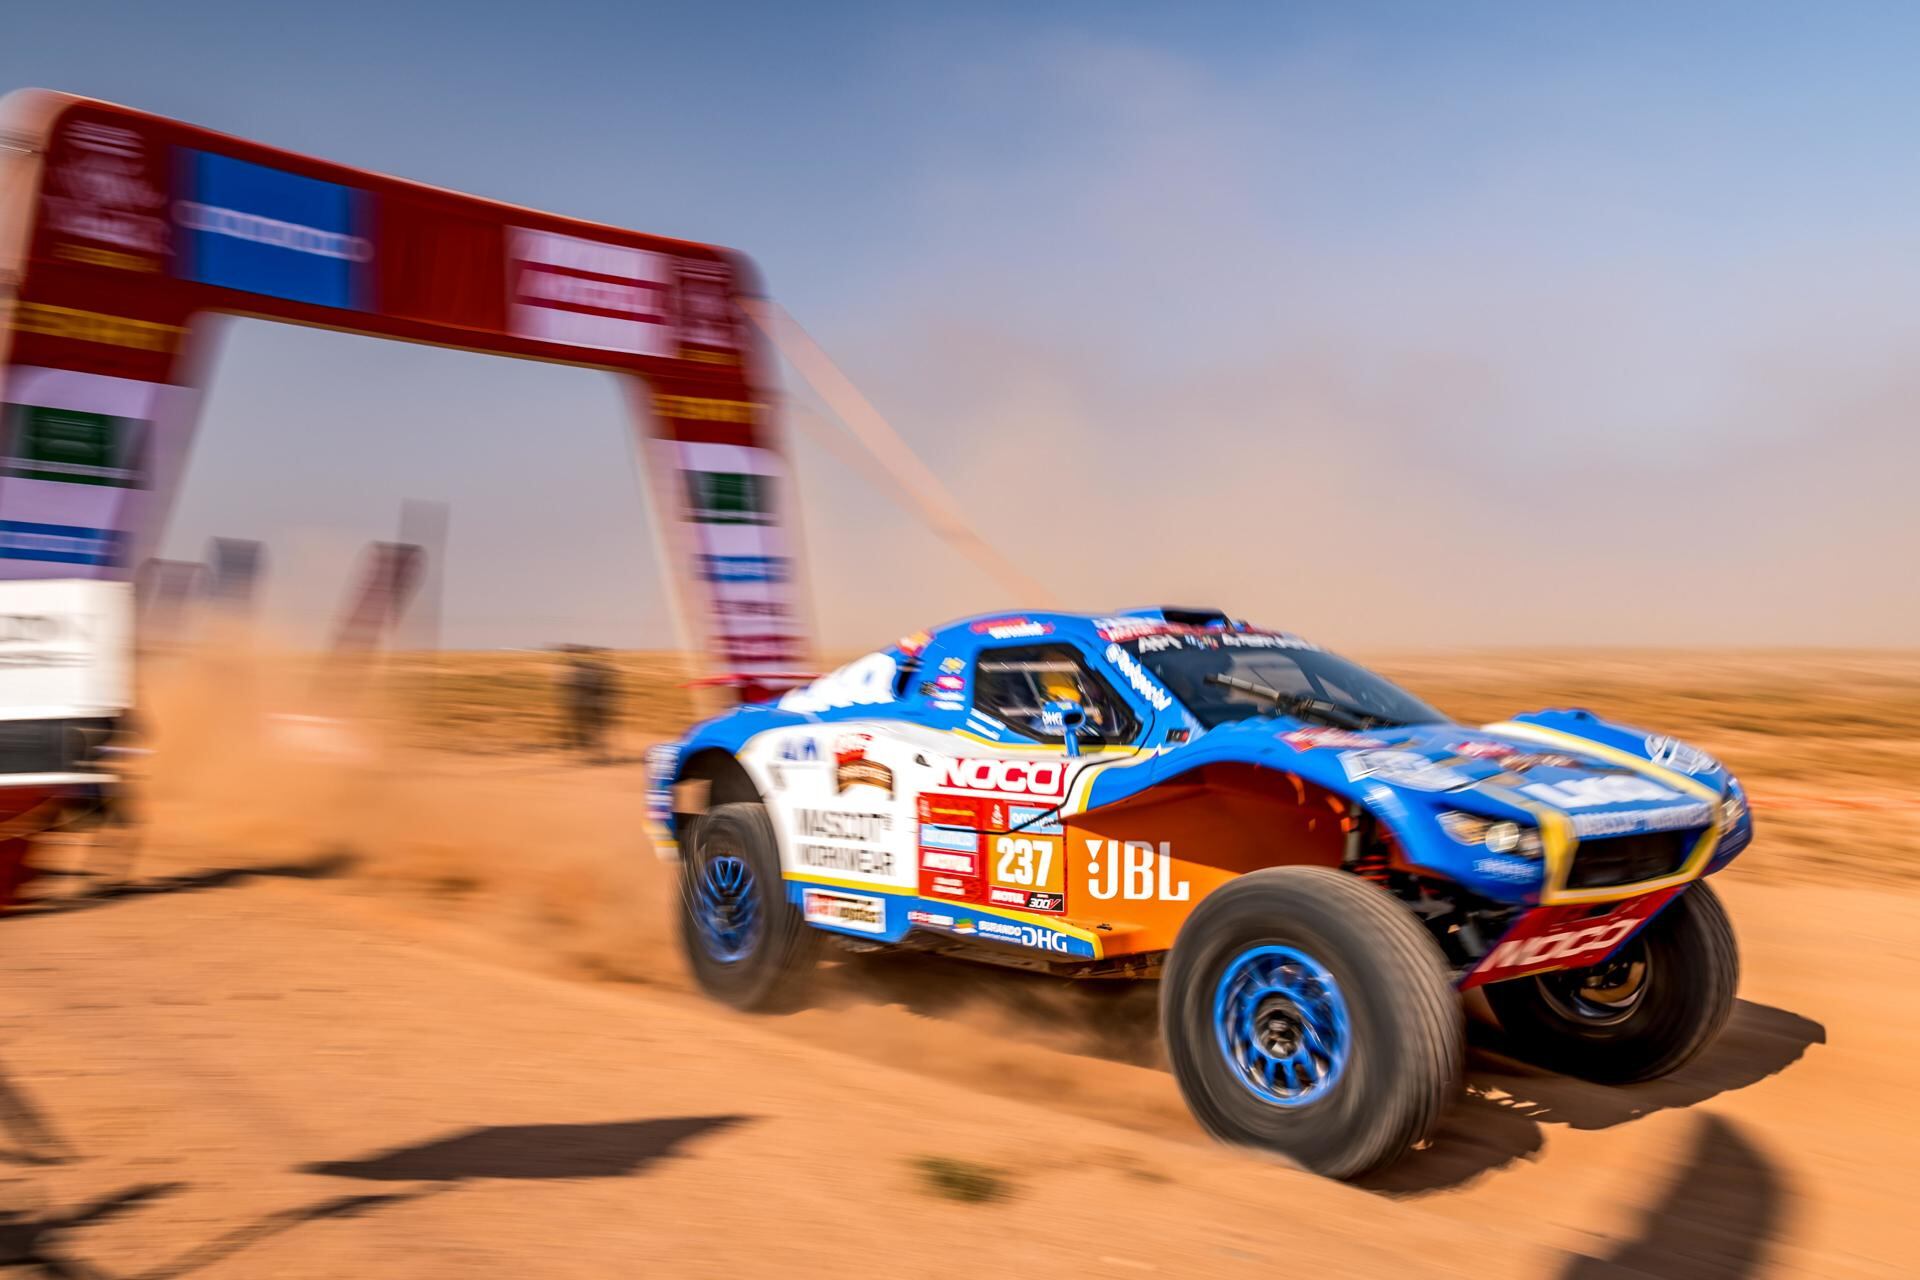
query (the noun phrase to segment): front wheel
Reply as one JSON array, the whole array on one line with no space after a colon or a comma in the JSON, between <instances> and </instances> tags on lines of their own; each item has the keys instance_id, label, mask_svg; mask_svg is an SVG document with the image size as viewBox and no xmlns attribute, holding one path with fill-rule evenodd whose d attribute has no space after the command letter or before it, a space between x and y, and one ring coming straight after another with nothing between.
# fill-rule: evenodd
<instances>
[{"instance_id":1,"label":"front wheel","mask_svg":"<svg viewBox=\"0 0 1920 1280\"><path fill-rule=\"evenodd\" d=\"M1441 951L1417 921L1383 891L1328 867L1285 867L1252 872L1221 887L1198 905L1181 930L1163 973L1162 1027L1174 1074L1195 1117L1208 1132L1226 1142L1269 1149L1328 1177L1353 1178L1380 1169L1430 1137L1463 1082L1464 1024Z\"/></svg>"},{"instance_id":2,"label":"front wheel","mask_svg":"<svg viewBox=\"0 0 1920 1280\"><path fill-rule=\"evenodd\" d=\"M683 948L697 983L707 995L743 1010L775 1010L795 1004L816 960L820 937L786 898L774 831L764 806L755 802L719 805L698 821L691 852L682 861L680 933Z\"/></svg>"},{"instance_id":3,"label":"front wheel","mask_svg":"<svg viewBox=\"0 0 1920 1280\"><path fill-rule=\"evenodd\" d=\"M1622 1084L1662 1077L1683 1066L1713 1040L1731 1013L1739 978L1738 952L1730 921L1712 888L1702 881L1687 888L1620 950L1600 965L1489 984L1483 990L1517 1057L1555 1071L1603 1083Z\"/></svg>"}]
</instances>

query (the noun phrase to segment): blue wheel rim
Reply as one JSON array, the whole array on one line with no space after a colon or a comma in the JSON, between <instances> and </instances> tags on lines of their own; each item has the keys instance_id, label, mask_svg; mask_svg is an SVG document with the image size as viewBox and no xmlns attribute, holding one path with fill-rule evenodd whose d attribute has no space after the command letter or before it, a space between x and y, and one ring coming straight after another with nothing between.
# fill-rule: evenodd
<instances>
[{"instance_id":1,"label":"blue wheel rim","mask_svg":"<svg viewBox=\"0 0 1920 1280\"><path fill-rule=\"evenodd\" d=\"M737 854L723 853L704 858L692 889L691 914L701 942L708 955L722 964L734 964L750 955L757 944L763 924L761 894L751 865Z\"/></svg>"},{"instance_id":2,"label":"blue wheel rim","mask_svg":"<svg viewBox=\"0 0 1920 1280\"><path fill-rule=\"evenodd\" d=\"M1322 1098L1336 1085L1344 1071L1351 1046L1350 1021L1346 1004L1330 972L1307 954L1290 947L1267 945L1247 949L1231 961L1215 989L1214 1018L1219 1047L1236 1081L1261 1100L1276 1106L1299 1106Z\"/></svg>"}]
</instances>

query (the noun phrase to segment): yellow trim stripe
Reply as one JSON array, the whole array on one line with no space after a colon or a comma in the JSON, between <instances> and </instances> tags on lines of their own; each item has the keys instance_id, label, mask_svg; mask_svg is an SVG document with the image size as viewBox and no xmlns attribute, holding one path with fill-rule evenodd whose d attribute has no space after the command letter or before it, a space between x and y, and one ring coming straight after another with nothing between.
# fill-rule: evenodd
<instances>
[{"instance_id":1,"label":"yellow trim stripe","mask_svg":"<svg viewBox=\"0 0 1920 1280\"><path fill-rule=\"evenodd\" d=\"M1707 803L1710 818L1707 828L1698 839L1685 865L1675 874L1658 879L1596 889L1566 889L1578 840L1570 816L1507 788L1482 787L1484 792L1533 814L1540 827L1549 871L1540 894L1542 906L1616 901L1695 881L1709 862L1721 836L1720 793L1699 780L1655 764L1629 752L1568 733L1515 722L1504 722L1484 726L1485 731L1540 742L1604 760L1675 788Z\"/></svg>"},{"instance_id":2,"label":"yellow trim stripe","mask_svg":"<svg viewBox=\"0 0 1920 1280\"><path fill-rule=\"evenodd\" d=\"M1688 775L1671 770L1629 752L1569 733L1515 722L1503 722L1484 726L1486 732L1534 739L1549 745L1557 745L1605 760L1693 794L1703 800L1718 801L1722 795L1713 788Z\"/></svg>"}]
</instances>

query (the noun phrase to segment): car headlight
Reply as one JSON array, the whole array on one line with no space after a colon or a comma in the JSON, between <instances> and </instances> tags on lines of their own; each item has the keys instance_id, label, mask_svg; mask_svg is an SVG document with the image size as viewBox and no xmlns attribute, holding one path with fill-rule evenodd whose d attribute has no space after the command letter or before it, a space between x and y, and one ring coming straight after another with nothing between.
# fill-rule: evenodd
<instances>
[{"instance_id":1,"label":"car headlight","mask_svg":"<svg viewBox=\"0 0 1920 1280\"><path fill-rule=\"evenodd\" d=\"M1464 845L1481 846L1494 853L1529 858L1543 857L1541 837L1537 829L1508 820L1488 818L1458 811L1444 811L1437 817L1441 827L1453 840Z\"/></svg>"},{"instance_id":2,"label":"car headlight","mask_svg":"<svg viewBox=\"0 0 1920 1280\"><path fill-rule=\"evenodd\" d=\"M1722 830L1731 829L1747 812L1747 804L1743 794L1737 785L1730 785L1728 791L1720 801L1720 814Z\"/></svg>"}]
</instances>

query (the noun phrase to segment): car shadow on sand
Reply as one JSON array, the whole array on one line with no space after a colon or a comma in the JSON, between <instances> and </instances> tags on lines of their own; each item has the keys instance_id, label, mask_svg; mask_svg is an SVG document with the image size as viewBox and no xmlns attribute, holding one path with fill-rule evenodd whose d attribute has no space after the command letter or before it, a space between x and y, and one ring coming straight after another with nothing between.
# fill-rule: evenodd
<instances>
[{"instance_id":1,"label":"car shadow on sand","mask_svg":"<svg viewBox=\"0 0 1920 1280\"><path fill-rule=\"evenodd\" d=\"M339 849L299 860L248 866L219 867L177 875L128 881L94 883L76 893L59 896L29 898L12 906L0 917L0 921L97 909L127 900L232 887L260 879L324 880L342 876L352 869L357 859L351 854Z\"/></svg>"},{"instance_id":2,"label":"car shadow on sand","mask_svg":"<svg viewBox=\"0 0 1920 1280\"><path fill-rule=\"evenodd\" d=\"M1598 1085L1532 1068L1506 1052L1504 1036L1489 1020L1471 1018L1466 1095L1449 1112L1436 1141L1361 1185L1396 1199L1455 1189L1514 1163L1540 1157L1550 1126L1599 1131L1664 1111L1688 1108L1779 1074L1828 1038L1822 1023L1774 1006L1739 999L1721 1035L1695 1060L1665 1079L1624 1087ZM1159 1041L1157 984L1147 982L1073 982L921 954L882 952L852 956L826 973L817 993L821 1006L897 1005L921 1017L949 1020L984 1002L1000 1013L995 1027L1019 1031L1031 1024L1035 1046L1163 1071L1168 1067Z\"/></svg>"},{"instance_id":3,"label":"car shadow on sand","mask_svg":"<svg viewBox=\"0 0 1920 1280\"><path fill-rule=\"evenodd\" d=\"M1546 1126L1561 1125L1580 1130L1606 1129L1662 1111L1694 1106L1726 1092L1740 1090L1776 1074L1798 1061L1810 1046L1827 1042L1821 1023L1769 1005L1739 1000L1721 1035L1697 1059L1664 1079L1626 1087L1604 1086L1534 1069L1507 1055L1504 1037L1496 1027L1471 1021L1467 1096L1452 1110L1433 1145L1412 1154L1364 1185L1388 1195L1404 1196L1451 1189L1518 1160L1536 1158L1544 1146Z\"/></svg>"},{"instance_id":4,"label":"car shadow on sand","mask_svg":"<svg viewBox=\"0 0 1920 1280\"><path fill-rule=\"evenodd\" d=\"M1764 1272L1779 1240L1785 1237L1795 1212L1796 1196L1783 1171L1739 1124L1712 1112L1695 1113L1692 1140L1685 1154L1648 1194L1645 1170L1634 1170L1631 1194L1640 1210L1637 1222L1627 1236L1595 1243L1586 1251L1565 1254L1554 1280L1609 1280L1616 1277L1655 1277L1664 1280L1741 1280Z\"/></svg>"},{"instance_id":5,"label":"car shadow on sand","mask_svg":"<svg viewBox=\"0 0 1920 1280\"><path fill-rule=\"evenodd\" d=\"M353 1159L317 1162L302 1166L301 1172L369 1181L430 1181L457 1182L484 1179L567 1179L629 1176L678 1153L679 1148L697 1138L744 1124L747 1116L701 1116L596 1123L486 1126Z\"/></svg>"},{"instance_id":6,"label":"car shadow on sand","mask_svg":"<svg viewBox=\"0 0 1920 1280\"><path fill-rule=\"evenodd\" d=\"M363 1217L396 1206L437 1196L474 1181L620 1178L639 1174L698 1139L748 1122L749 1116L699 1116L587 1123L482 1126L353 1158L306 1163L297 1172L362 1181L411 1184L395 1190L327 1196L252 1218L170 1259L139 1270L133 1280L179 1280L310 1223ZM145 1203L187 1189L183 1183L137 1185L71 1211L0 1209L0 1267L32 1268L50 1280L119 1280L75 1253L75 1237L89 1227L133 1211Z\"/></svg>"}]
</instances>

